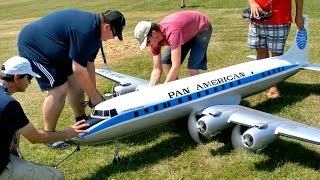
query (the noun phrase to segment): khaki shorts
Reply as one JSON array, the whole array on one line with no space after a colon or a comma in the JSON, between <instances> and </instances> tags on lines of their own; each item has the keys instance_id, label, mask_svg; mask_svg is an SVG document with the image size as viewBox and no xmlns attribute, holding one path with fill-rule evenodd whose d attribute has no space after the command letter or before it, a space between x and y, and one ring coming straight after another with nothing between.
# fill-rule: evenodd
<instances>
[{"instance_id":1,"label":"khaki shorts","mask_svg":"<svg viewBox=\"0 0 320 180\"><path fill-rule=\"evenodd\" d=\"M10 161L4 170L0 175L0 180L8 179L12 179L41 180L59 180L63 179L63 173L57 169L53 167L36 164L29 161L26 161L18 157L11 154L10 157Z\"/></svg>"}]
</instances>

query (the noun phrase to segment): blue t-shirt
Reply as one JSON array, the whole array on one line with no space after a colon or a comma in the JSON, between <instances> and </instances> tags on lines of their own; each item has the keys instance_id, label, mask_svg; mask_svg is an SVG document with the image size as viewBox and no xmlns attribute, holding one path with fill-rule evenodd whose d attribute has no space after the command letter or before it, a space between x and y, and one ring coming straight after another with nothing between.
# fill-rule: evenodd
<instances>
[{"instance_id":1,"label":"blue t-shirt","mask_svg":"<svg viewBox=\"0 0 320 180\"><path fill-rule=\"evenodd\" d=\"M40 63L41 64L50 66L65 65L65 61L73 60L86 68L88 61L93 62L99 49L101 41L101 35L99 14L90 13L78 10L68 10L63 10L52 13L27 25L20 31L17 42L19 53L21 56Z\"/></svg>"},{"instance_id":2,"label":"blue t-shirt","mask_svg":"<svg viewBox=\"0 0 320 180\"><path fill-rule=\"evenodd\" d=\"M12 97L8 94L8 91L6 87L0 82L0 135L1 139L0 144L0 174L1 174L7 165L9 161L10 151L10 145L14 135L16 131L22 128L27 125L29 121L24 112L19 102L18 102Z\"/></svg>"}]
</instances>

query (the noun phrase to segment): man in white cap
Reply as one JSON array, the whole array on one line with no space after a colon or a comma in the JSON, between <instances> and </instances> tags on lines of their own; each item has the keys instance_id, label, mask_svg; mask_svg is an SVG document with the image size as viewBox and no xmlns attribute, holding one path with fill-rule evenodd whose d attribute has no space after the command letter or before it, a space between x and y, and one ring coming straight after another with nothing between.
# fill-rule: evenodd
<instances>
[{"instance_id":1,"label":"man in white cap","mask_svg":"<svg viewBox=\"0 0 320 180\"><path fill-rule=\"evenodd\" d=\"M14 99L11 95L17 92L24 92L30 83L33 77L40 77L39 75L32 71L31 65L27 59L18 56L14 56L6 61L1 67L0 76L0 135L1 139L0 148L0 179L64 179L63 173L56 168L37 164L27 161L23 159L19 150L19 136L21 134L32 143L48 143L79 136L79 133L84 133L88 131L82 129L88 126L84 120L80 121L63 131L50 132L36 129L26 116L19 102Z\"/></svg>"},{"instance_id":2,"label":"man in white cap","mask_svg":"<svg viewBox=\"0 0 320 180\"><path fill-rule=\"evenodd\" d=\"M137 24L134 31L134 36L139 42L141 49L148 47L153 57L153 71L152 71L149 85L153 86L159 83L161 76L163 70L167 76L165 82L166 83L177 79L180 71L180 66L190 50L190 54L188 62L188 71L190 76L199 74L199 69L206 70L207 68L207 58L206 53L212 32L212 26L207 16L197 11L181 11L179 12L173 13L166 17L158 24L147 21L142 21ZM162 59L161 56L161 46L170 46L164 50Z\"/></svg>"}]
</instances>

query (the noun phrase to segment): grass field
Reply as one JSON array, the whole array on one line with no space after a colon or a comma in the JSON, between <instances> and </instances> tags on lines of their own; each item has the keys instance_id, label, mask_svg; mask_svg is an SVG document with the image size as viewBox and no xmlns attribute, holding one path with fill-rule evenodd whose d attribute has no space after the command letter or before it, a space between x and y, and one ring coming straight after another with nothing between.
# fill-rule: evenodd
<instances>
[{"instance_id":1,"label":"grass field","mask_svg":"<svg viewBox=\"0 0 320 180\"><path fill-rule=\"evenodd\" d=\"M315 145L285 138L281 138L260 153L243 152L232 149L229 132L222 134L209 143L202 145L195 144L188 135L187 130L182 130L168 124L120 140L120 152L123 162L117 165L112 165L113 153L113 142L95 146L82 146L81 150L58 166L63 171L67 179L320 179L320 147ZM112 40L104 43L109 64L113 70L143 78L148 79L151 71L151 58L146 50L140 52L137 42L133 37L133 29L140 20L150 20L158 22L171 12L180 11L180 1L166 0L153 1L149 0L138 1L134 0L33 0L0 0L0 64L10 57L17 54L16 40L20 29L26 24L53 11L68 8L73 8L96 12L100 12L110 9L120 10L125 15L127 22L124 32L124 41ZM246 41L248 21L241 18L241 11L248 6L245 0L215 0L205 1L187 0L186 10L199 10L208 15L213 25L214 30L208 50L208 70L213 70L246 61L246 56L255 53L247 47ZM282 92L282 98L275 100L268 100L263 93L252 96L243 100L242 105L290 119L320 128L320 77L318 73L313 71L302 71L279 85ZM21 148L25 158L38 163L50 165L55 165L75 149L75 145L65 150L51 150L40 144L32 144L22 137ZM21 102L28 117L37 128L44 128L41 116L42 102L46 94L41 92L34 80L25 93L15 94L15 98ZM309 15L310 49L309 59L313 63L320 64L320 21L319 0L307 0L304 6L304 13ZM71 109L67 103L58 123L58 129L62 130L74 122ZM98 76L98 87L101 92L108 93L112 84ZM296 28L293 23L286 48L291 44ZM96 66L103 67L103 62L100 54L97 55ZM182 77L187 75L185 63L182 72Z\"/></svg>"}]
</instances>

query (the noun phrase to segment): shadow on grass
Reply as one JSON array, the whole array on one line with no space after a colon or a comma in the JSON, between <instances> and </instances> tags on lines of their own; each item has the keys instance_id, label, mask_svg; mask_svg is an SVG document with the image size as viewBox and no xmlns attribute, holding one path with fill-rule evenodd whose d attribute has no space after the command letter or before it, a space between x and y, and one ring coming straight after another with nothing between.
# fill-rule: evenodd
<instances>
[{"instance_id":1,"label":"shadow on grass","mask_svg":"<svg viewBox=\"0 0 320 180\"><path fill-rule=\"evenodd\" d=\"M147 129L148 130L138 133L134 134L126 138L120 139L121 143L125 143L129 146L143 145L147 144L156 139L158 139L161 134L166 132L173 133L179 133L180 135L189 136L188 131L187 123L188 119L188 117L184 117L176 120L173 122L162 125Z\"/></svg>"},{"instance_id":2,"label":"shadow on grass","mask_svg":"<svg viewBox=\"0 0 320 180\"><path fill-rule=\"evenodd\" d=\"M320 85L316 84L302 84L287 82L283 82L278 85L281 92L282 97L272 100L271 99L266 101L251 108L270 113L277 113L281 111L284 108L288 106L293 105L298 102L299 102L307 97L312 94L319 95L320 95Z\"/></svg>"},{"instance_id":3,"label":"shadow on grass","mask_svg":"<svg viewBox=\"0 0 320 180\"><path fill-rule=\"evenodd\" d=\"M294 163L299 163L297 164L316 170L320 170L320 163L319 165L320 158L320 153L306 148L302 145L301 144L289 141L285 141L285 140L280 139L268 146L262 153L270 157L266 160L261 162L255 163L255 166L257 170L266 171L274 171L279 167L283 166L284 164L289 162Z\"/></svg>"},{"instance_id":4,"label":"shadow on grass","mask_svg":"<svg viewBox=\"0 0 320 180\"><path fill-rule=\"evenodd\" d=\"M212 157L213 156L220 155L226 155L230 153L233 149L232 142L231 144L231 139L232 127L231 127L224 130L219 134L210 140L212 141L216 141L224 144L225 145L221 147L216 150L211 150Z\"/></svg>"},{"instance_id":5,"label":"shadow on grass","mask_svg":"<svg viewBox=\"0 0 320 180\"><path fill-rule=\"evenodd\" d=\"M142 151L131 154L125 157L121 157L121 163L113 165L114 164L109 164L101 168L94 174L90 177L84 179L105 179L113 174L124 172L135 171L146 166L158 163L161 160L177 156L182 153L191 149L192 149L198 145L192 141L191 138L187 137L186 134L182 133L175 136L151 147L147 148Z\"/></svg>"}]
</instances>

